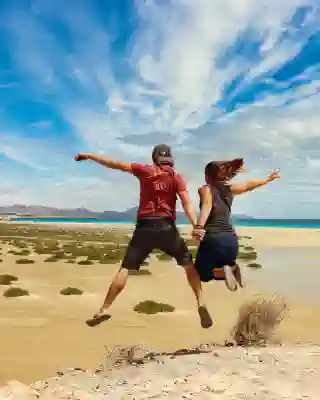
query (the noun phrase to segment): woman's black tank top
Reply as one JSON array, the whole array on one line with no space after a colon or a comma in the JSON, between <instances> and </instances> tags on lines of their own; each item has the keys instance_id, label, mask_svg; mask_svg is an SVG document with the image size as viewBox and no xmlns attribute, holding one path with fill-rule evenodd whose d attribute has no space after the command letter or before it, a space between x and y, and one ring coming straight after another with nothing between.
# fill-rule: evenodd
<instances>
[{"instance_id":1,"label":"woman's black tank top","mask_svg":"<svg viewBox=\"0 0 320 400\"><path fill-rule=\"evenodd\" d=\"M234 232L233 227L231 221L231 209L233 201L233 196L230 187L227 185L220 184L212 189L213 202L211 211L207 221L205 227L206 232L213 234L223 232Z\"/></svg>"}]
</instances>

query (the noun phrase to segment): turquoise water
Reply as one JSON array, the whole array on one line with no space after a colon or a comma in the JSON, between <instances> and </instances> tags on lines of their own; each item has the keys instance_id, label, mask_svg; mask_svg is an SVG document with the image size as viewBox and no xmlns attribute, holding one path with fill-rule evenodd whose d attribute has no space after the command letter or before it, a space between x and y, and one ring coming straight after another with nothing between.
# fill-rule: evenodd
<instances>
[{"instance_id":1,"label":"turquoise water","mask_svg":"<svg viewBox=\"0 0 320 400\"><path fill-rule=\"evenodd\" d=\"M234 226L256 227L289 228L320 228L320 219L313 220L299 219L246 219L248 220L242 219L244 220L234 220ZM12 218L11 221L19 222L23 222L27 221L34 222L53 223L51 222L68 223L102 223L100 224L109 223L134 223L134 220L107 219L76 218L53 218L55 217L47 218L22 218ZM184 224L186 222L177 222L180 224Z\"/></svg>"},{"instance_id":2,"label":"turquoise water","mask_svg":"<svg viewBox=\"0 0 320 400\"><path fill-rule=\"evenodd\" d=\"M235 221L235 226L257 227L288 228L320 228L320 220L290 219L255 219L253 220L243 220Z\"/></svg>"}]
</instances>

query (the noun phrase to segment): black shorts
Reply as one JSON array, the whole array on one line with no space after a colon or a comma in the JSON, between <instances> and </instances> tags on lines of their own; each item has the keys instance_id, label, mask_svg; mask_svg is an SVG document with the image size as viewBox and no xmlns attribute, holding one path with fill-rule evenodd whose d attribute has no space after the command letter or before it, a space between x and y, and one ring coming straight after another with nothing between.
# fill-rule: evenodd
<instances>
[{"instance_id":1,"label":"black shorts","mask_svg":"<svg viewBox=\"0 0 320 400\"><path fill-rule=\"evenodd\" d=\"M176 259L177 263L182 266L189 266L192 262L192 257L188 250L187 246L176 227L175 223L171 219L163 218L146 218L138 221L131 240L128 246L124 259L122 263L122 267L128 269L138 270L144 261L154 249L158 249L171 256Z\"/></svg>"},{"instance_id":2,"label":"black shorts","mask_svg":"<svg viewBox=\"0 0 320 400\"><path fill-rule=\"evenodd\" d=\"M213 280L225 279L215 277L214 270L223 268L225 266L235 266L239 248L237 235L233 232L222 232L213 234L207 233L199 246L195 262L195 267L200 277L201 281L206 282Z\"/></svg>"}]
</instances>

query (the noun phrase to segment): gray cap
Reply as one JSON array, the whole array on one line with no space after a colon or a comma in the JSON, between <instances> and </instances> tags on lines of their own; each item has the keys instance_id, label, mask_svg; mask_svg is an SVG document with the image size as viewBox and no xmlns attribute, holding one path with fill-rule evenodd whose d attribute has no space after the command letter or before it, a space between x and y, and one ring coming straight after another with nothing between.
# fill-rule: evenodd
<instances>
[{"instance_id":1,"label":"gray cap","mask_svg":"<svg viewBox=\"0 0 320 400\"><path fill-rule=\"evenodd\" d=\"M154 163L157 164L168 164L173 165L174 163L172 152L170 147L164 144L160 144L160 145L155 146L152 152L152 158Z\"/></svg>"}]
</instances>

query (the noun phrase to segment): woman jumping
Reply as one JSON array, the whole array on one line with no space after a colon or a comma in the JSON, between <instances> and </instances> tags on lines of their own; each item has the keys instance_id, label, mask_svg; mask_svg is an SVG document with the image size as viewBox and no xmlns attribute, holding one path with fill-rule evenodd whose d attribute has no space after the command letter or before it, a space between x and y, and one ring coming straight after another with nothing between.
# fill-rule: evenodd
<instances>
[{"instance_id":1,"label":"woman jumping","mask_svg":"<svg viewBox=\"0 0 320 400\"><path fill-rule=\"evenodd\" d=\"M232 178L239 172L243 170L243 159L235 159L231 161L221 162L211 162L206 165L205 170L205 177L206 185L200 187L198 191L200 199L200 212L197 224L193 232L193 235L201 239L196 258L195 265L202 282L207 282L213 280L224 280L228 290L235 291L238 283L239 287L243 287L240 268L236 262L238 254L238 239L234 229L230 220L233 197L258 188L280 177L279 171L275 171L267 178L263 180L253 180L243 184L229 183ZM203 228L206 234L202 237Z\"/></svg>"}]
</instances>

